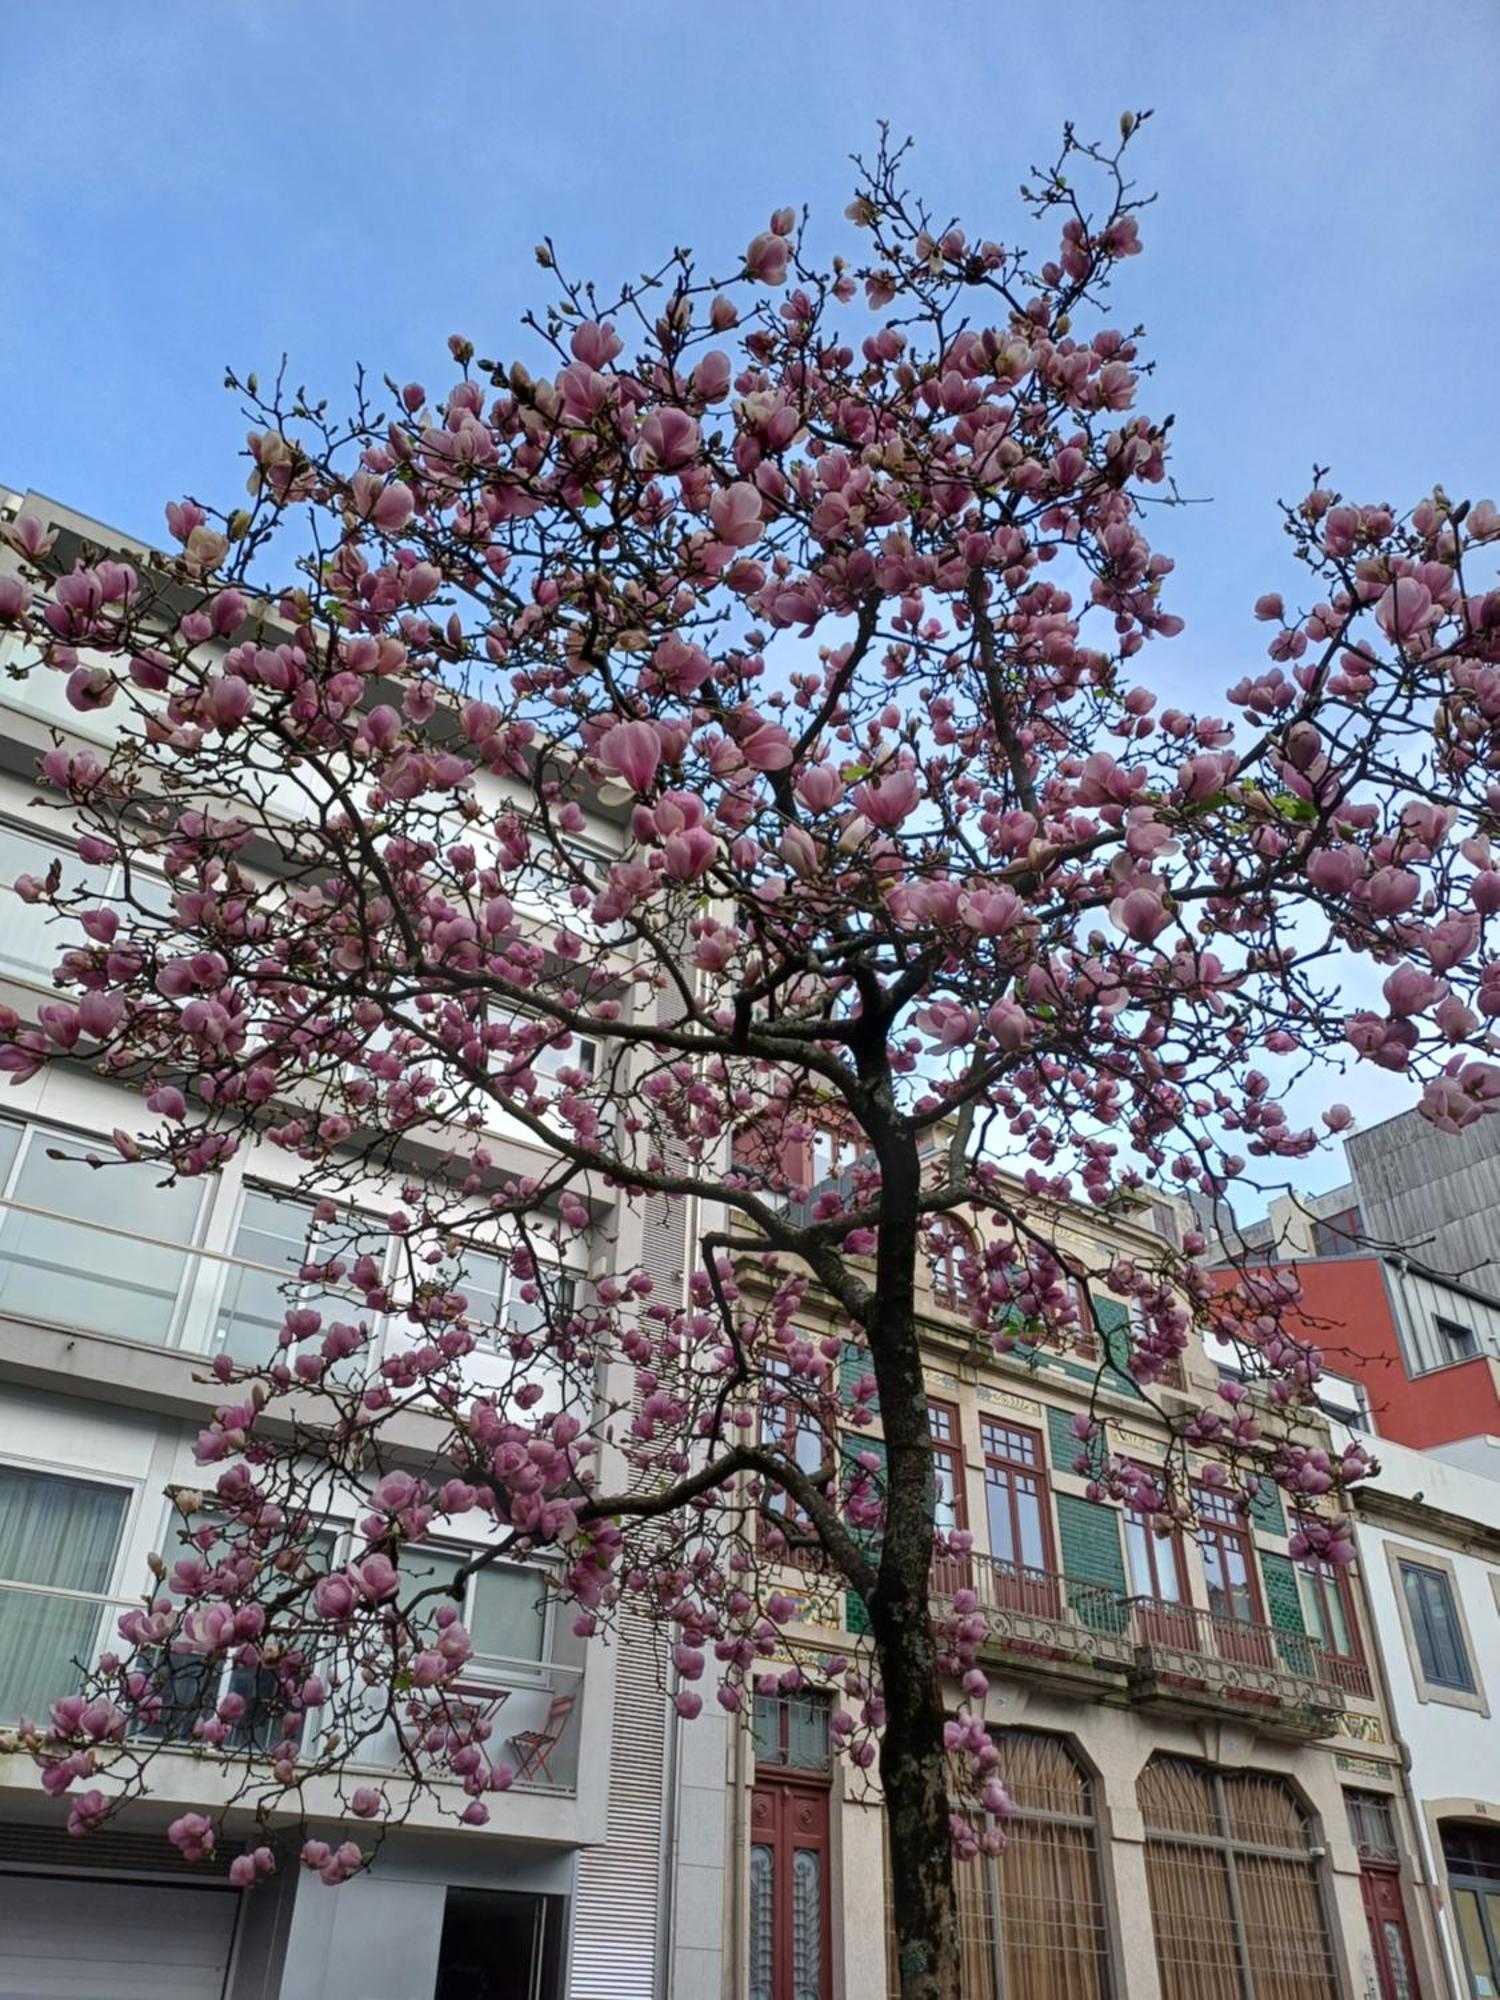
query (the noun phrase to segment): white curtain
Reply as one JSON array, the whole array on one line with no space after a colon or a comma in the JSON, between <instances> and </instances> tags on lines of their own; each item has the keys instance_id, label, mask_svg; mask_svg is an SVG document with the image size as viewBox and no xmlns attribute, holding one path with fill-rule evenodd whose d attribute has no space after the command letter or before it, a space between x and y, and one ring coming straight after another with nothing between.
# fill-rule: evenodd
<instances>
[{"instance_id":1,"label":"white curtain","mask_svg":"<svg viewBox=\"0 0 1500 2000\"><path fill-rule=\"evenodd\" d=\"M0 1703L0 1720L44 1719L52 1701L74 1690L78 1679L75 1659L90 1664L111 1615L107 1606L9 1586L43 1585L102 1594L110 1587L129 1497L123 1490L0 1467Z\"/></svg>"}]
</instances>

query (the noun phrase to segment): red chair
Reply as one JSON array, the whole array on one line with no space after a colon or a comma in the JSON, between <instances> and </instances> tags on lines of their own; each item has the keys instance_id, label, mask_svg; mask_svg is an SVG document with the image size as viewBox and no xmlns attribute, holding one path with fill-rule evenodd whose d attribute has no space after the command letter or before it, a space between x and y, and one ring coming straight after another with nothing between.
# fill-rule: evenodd
<instances>
[{"instance_id":1,"label":"red chair","mask_svg":"<svg viewBox=\"0 0 1500 2000\"><path fill-rule=\"evenodd\" d=\"M515 1772L516 1779L522 1780L539 1774L554 1783L547 1760L564 1734L577 1698L574 1694L553 1696L541 1729L520 1732L509 1739L511 1748L517 1752L519 1760Z\"/></svg>"}]
</instances>

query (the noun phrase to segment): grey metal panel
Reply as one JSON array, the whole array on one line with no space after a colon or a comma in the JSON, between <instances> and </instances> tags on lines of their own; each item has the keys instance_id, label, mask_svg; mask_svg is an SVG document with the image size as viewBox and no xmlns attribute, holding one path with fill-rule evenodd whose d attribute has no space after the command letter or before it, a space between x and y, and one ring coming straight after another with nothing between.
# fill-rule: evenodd
<instances>
[{"instance_id":1,"label":"grey metal panel","mask_svg":"<svg viewBox=\"0 0 1500 2000\"><path fill-rule=\"evenodd\" d=\"M1484 1117L1459 1134L1443 1134L1413 1110L1353 1136L1345 1143L1368 1238L1376 1247L1389 1247L1500 1299L1500 1119Z\"/></svg>"}]
</instances>

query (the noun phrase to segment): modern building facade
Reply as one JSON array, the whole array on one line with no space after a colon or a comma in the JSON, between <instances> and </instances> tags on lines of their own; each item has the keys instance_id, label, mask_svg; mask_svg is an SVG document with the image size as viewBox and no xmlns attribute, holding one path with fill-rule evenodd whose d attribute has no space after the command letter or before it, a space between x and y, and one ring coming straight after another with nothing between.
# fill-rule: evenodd
<instances>
[{"instance_id":1,"label":"modern building facade","mask_svg":"<svg viewBox=\"0 0 1500 2000\"><path fill-rule=\"evenodd\" d=\"M540 1574L498 1565L473 1578L465 1613L479 1650L472 1671L495 1701L499 1739L543 1738L483 1830L463 1830L424 1806L382 1847L374 1871L334 1890L292 1863L248 1895L175 1862L161 1830L176 1813L223 1800L224 1775L210 1760L168 1747L157 1758L153 1798L94 1841L68 1840L28 1758L0 1754L0 1994L172 1996L172 2000L510 2000L646 2000L668 1989L667 1708L657 1631L629 1620L614 1646L585 1646L548 1602ZM66 1691L71 1661L103 1649L126 1602L140 1599L151 1551L177 1555L168 1490L200 1481L191 1443L221 1394L202 1376L211 1356L269 1351L287 1304L338 1305L298 1275L318 1254L318 1219L292 1192L294 1164L270 1147L249 1149L212 1180L166 1186L148 1165L87 1166L137 1114L124 1096L82 1069L49 1071L0 1095L0 1730ZM66 818L38 806L37 761L54 736L106 746L114 713L79 714L65 704L56 675L0 680L0 884L45 869L69 840ZM597 1235L565 1279L581 1290L619 1257L653 1270L663 1297L682 1284L682 1245L673 1218L599 1207ZM62 938L39 910L0 890L0 1002L27 1016L46 994ZM528 1309L510 1275L505 1244L478 1231L466 1252L465 1282L499 1332L523 1323ZM0 492L0 516L35 513L68 549L120 539L41 495ZM499 1174L535 1170L537 1139L500 1119L487 1135ZM580 837L581 855L618 852L622 819L600 809ZM427 1568L436 1577L485 1539L484 1516L475 1516L474 1539L433 1546ZM326 1531L332 1552L353 1530L354 1501L330 1489ZM340 1187L339 1202L389 1212L388 1187ZM377 1330L382 1353L414 1336L397 1310ZM312 1799L313 1832L336 1842L347 1832ZM439 1437L437 1421L405 1437L414 1460ZM481 1348L470 1363L476 1385L497 1365ZM537 928L557 912L540 898Z\"/></svg>"}]
</instances>

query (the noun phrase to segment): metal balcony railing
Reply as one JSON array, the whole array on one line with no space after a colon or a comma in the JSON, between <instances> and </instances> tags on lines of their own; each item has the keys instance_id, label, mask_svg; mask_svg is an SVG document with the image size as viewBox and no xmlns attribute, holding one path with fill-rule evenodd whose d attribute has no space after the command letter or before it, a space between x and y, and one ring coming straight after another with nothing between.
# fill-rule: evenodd
<instances>
[{"instance_id":1,"label":"metal balcony railing","mask_svg":"<svg viewBox=\"0 0 1500 2000\"><path fill-rule=\"evenodd\" d=\"M961 1557L937 1555L932 1565L931 1588L934 1598L949 1604L961 1592L970 1592L988 1624L987 1642L1009 1650L1046 1658L1112 1663L1122 1668L1128 1664L1124 1601L1107 1588L1035 1566L1010 1563L974 1553Z\"/></svg>"},{"instance_id":2,"label":"metal balcony railing","mask_svg":"<svg viewBox=\"0 0 1500 2000\"><path fill-rule=\"evenodd\" d=\"M1362 1662L1330 1655L1311 1638L1252 1621L1220 1617L1198 1607L1150 1597L1128 1599L1128 1632L1136 1648L1138 1664L1156 1680L1176 1687L1256 1701L1317 1709L1341 1710L1345 1694L1370 1694L1369 1674Z\"/></svg>"},{"instance_id":3,"label":"metal balcony railing","mask_svg":"<svg viewBox=\"0 0 1500 2000\"><path fill-rule=\"evenodd\" d=\"M968 1556L936 1555L931 1569L932 1597L947 1606L962 1592L971 1594L988 1627L987 1643L1047 1659L1089 1657L1094 1666L1136 1673L1169 1690L1297 1709L1340 1710L1346 1697L1371 1698L1373 1679L1364 1660L1330 1653L1309 1636L1254 1622L1222 1618L1195 1606L1157 1598L1123 1597L1112 1589L1037 1567L1011 1564L971 1552Z\"/></svg>"}]
</instances>

